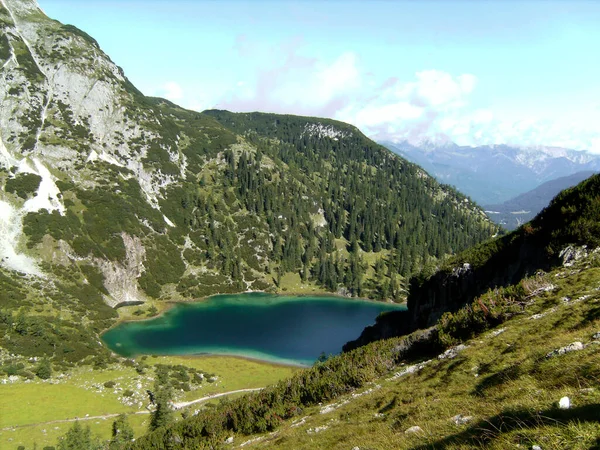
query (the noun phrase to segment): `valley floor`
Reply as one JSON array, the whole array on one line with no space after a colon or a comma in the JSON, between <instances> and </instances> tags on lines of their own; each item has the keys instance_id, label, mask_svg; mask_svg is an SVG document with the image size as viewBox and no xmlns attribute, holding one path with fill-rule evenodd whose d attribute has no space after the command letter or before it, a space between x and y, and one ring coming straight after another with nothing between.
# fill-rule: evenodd
<instances>
[{"instance_id":1,"label":"valley floor","mask_svg":"<svg viewBox=\"0 0 600 450\"><path fill-rule=\"evenodd\" d=\"M211 382L207 380L198 386L192 385L190 392L176 391L175 406L193 412L194 408L216 404L221 397L240 395L245 392L258 389L291 375L297 368L270 364L240 358L226 357L183 357L149 356L143 360L149 368L141 375L132 366L114 365L105 370L94 370L88 367L82 367L64 376L56 376L49 380L28 382L21 380L0 384L0 449L15 449L22 444L27 449L56 445L59 436L63 436L78 418L83 425L89 425L93 434L109 440L113 419L121 413L126 414L137 436L144 434L148 428L150 417L149 413L147 389L153 390L153 372L150 368L157 364L179 365L195 368L215 375L216 379ZM111 381L116 384L108 389L104 384ZM136 362L141 362L142 358L137 358Z\"/></svg>"},{"instance_id":2,"label":"valley floor","mask_svg":"<svg viewBox=\"0 0 600 450\"><path fill-rule=\"evenodd\" d=\"M599 448L600 444L600 255L596 252L573 267L563 267L547 274L541 273L523 282L529 291L518 312L501 325L471 339L436 357L405 362L361 389L326 404L305 408L294 418L284 422L273 433L260 435L232 435L233 443L229 448L359 449L364 450L447 448L460 449L479 447L502 449L510 448L575 449ZM138 438L148 429L146 389L152 389L153 365L163 364L196 368L216 375L212 382L207 380L187 392L179 391L175 403L192 402L202 397L211 397L206 403L188 405L187 412L192 414L198 409L215 407L218 403L217 395L262 387L288 377L297 369L235 358L219 357L186 358L150 356L136 359L134 366L112 366L107 370L80 369L65 377L50 380L1 384L0 447L10 449L23 445L27 449L55 444L72 424L65 420L81 417L94 433L105 439L109 439L112 414L127 413ZM110 381L116 383L109 388L104 385ZM147 368L141 373L137 370L141 365Z\"/></svg>"}]
</instances>

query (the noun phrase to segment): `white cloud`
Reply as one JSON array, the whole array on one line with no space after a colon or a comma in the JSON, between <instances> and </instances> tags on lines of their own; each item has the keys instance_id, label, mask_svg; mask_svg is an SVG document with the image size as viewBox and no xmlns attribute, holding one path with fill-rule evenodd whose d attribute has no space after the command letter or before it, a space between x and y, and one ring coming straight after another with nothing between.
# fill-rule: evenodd
<instances>
[{"instance_id":1,"label":"white cloud","mask_svg":"<svg viewBox=\"0 0 600 450\"><path fill-rule=\"evenodd\" d=\"M169 100L184 108L197 111L201 111L215 107L214 93L210 94L210 89L202 85L184 86L177 82L173 81L169 81L156 88L150 90L151 95L168 99Z\"/></svg>"},{"instance_id":2,"label":"white cloud","mask_svg":"<svg viewBox=\"0 0 600 450\"><path fill-rule=\"evenodd\" d=\"M413 80L402 82L396 78L389 78L377 88L377 94L351 103L343 110L338 112L336 116L342 120L349 121L378 139L419 141L426 137L446 140L469 134L469 126L458 113L468 102L468 96L473 90L476 84L476 76L469 74L463 74L455 77L445 72L434 70L416 72ZM490 112L478 111L477 121L489 120Z\"/></svg>"},{"instance_id":3,"label":"white cloud","mask_svg":"<svg viewBox=\"0 0 600 450\"><path fill-rule=\"evenodd\" d=\"M337 111L347 103L363 84L357 55L351 52L342 53L332 60L322 60L301 55L298 51L302 45L302 38L296 38L283 43L276 50L272 60L280 62L276 65L260 69L253 81L242 80L219 101L220 107L237 111L264 111L284 113L306 114L329 117L334 117Z\"/></svg>"},{"instance_id":4,"label":"white cloud","mask_svg":"<svg viewBox=\"0 0 600 450\"><path fill-rule=\"evenodd\" d=\"M163 97L174 102L178 102L184 98L184 92L182 87L176 82L172 81L167 81L161 88L156 91L156 95Z\"/></svg>"},{"instance_id":5,"label":"white cloud","mask_svg":"<svg viewBox=\"0 0 600 450\"><path fill-rule=\"evenodd\" d=\"M419 72L416 74L417 82L406 84L406 88L412 93L414 103L421 106L448 107L460 105L465 95L471 93L475 86L476 80L475 76L470 74L464 74L457 77L453 77L449 74L441 71L433 70Z\"/></svg>"},{"instance_id":6,"label":"white cloud","mask_svg":"<svg viewBox=\"0 0 600 450\"><path fill-rule=\"evenodd\" d=\"M447 142L451 141L461 145L475 145L506 144L524 146L544 145L588 150L600 153L600 134L594 125L600 117L583 121L577 117L569 122L563 115L554 120L532 117L520 112L516 106L509 116L502 116L494 112L493 107L482 109L475 106L471 98L479 80L472 74L455 75L435 70L416 72L413 80L402 81L396 78L388 78L379 88L377 95L357 99L336 113L335 117L354 124L376 139L381 140L420 142L427 140Z\"/></svg>"}]
</instances>

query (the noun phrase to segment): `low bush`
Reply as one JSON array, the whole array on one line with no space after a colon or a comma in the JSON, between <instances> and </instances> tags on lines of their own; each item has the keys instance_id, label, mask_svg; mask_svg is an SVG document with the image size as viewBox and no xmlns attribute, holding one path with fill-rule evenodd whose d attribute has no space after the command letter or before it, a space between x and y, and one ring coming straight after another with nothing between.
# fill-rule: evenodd
<instances>
[{"instance_id":1,"label":"low bush","mask_svg":"<svg viewBox=\"0 0 600 450\"><path fill-rule=\"evenodd\" d=\"M520 285L491 290L468 305L455 312L447 312L443 314L438 323L438 337L441 344L445 346L453 346L502 323L516 313L522 310L521 305L525 297L525 289Z\"/></svg>"}]
</instances>

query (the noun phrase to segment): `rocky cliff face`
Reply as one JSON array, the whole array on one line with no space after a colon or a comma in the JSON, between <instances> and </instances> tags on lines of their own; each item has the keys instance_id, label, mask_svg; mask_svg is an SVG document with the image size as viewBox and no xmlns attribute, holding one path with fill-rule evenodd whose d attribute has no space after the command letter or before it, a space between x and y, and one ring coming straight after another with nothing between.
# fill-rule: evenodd
<instances>
[{"instance_id":1,"label":"rocky cliff face","mask_svg":"<svg viewBox=\"0 0 600 450\"><path fill-rule=\"evenodd\" d=\"M159 122L160 118L136 107L136 93L120 70L100 49L93 39L78 29L47 19L35 1L1 0L0 7L0 164L4 180L23 180L28 175L39 177L39 184L30 186L21 195L11 196L4 192L0 193L1 218L0 225L5 232L0 238L0 256L5 267L32 275L42 275L41 265L49 249L40 244L35 259L28 255L24 246L23 223L25 216L37 213L55 213L64 217L67 211L65 204L76 202L75 195L67 192L65 182L86 190L99 186L98 179L107 180L106 165L127 169L122 176L135 178L148 204L156 208L161 188L175 181L179 177L162 173L160 169L148 170L142 163L153 141L160 137L154 127L147 125ZM109 301L117 301L137 295L132 285L128 289L123 285L134 282L140 271L122 270L127 263L97 258L91 261L105 275ZM69 244L63 240L62 244L53 247L51 251L69 254ZM175 151L172 158L181 163ZM122 242L127 248L129 242L126 237ZM119 276L123 281L114 283Z\"/></svg>"},{"instance_id":2,"label":"rocky cliff face","mask_svg":"<svg viewBox=\"0 0 600 450\"><path fill-rule=\"evenodd\" d=\"M406 311L393 315L389 314L379 317L374 325L366 328L358 339L347 344L343 349L347 351L377 340L406 335L418 329L424 329L435 325L445 312L453 312L472 302L479 296L493 288L515 284L525 276L532 275L539 270L547 270L557 262L555 258L549 258L542 250L526 242L520 246L513 248L501 255L497 255L482 266L474 268L470 263L464 262L447 269L438 271L426 280L415 278L411 282Z\"/></svg>"},{"instance_id":3,"label":"rocky cliff face","mask_svg":"<svg viewBox=\"0 0 600 450\"><path fill-rule=\"evenodd\" d=\"M434 326L445 311L453 312L470 303L478 296L493 288L515 284L524 277L535 274L537 270L547 270L557 262L555 258L549 257L543 248L540 248L524 239L520 244L510 246L504 251L496 254L482 265L473 267L470 263L464 262L449 269L438 271L428 279L423 281L416 279L412 281L408 303L408 307L410 314L409 329L412 330ZM501 239L510 240L506 237Z\"/></svg>"}]
</instances>

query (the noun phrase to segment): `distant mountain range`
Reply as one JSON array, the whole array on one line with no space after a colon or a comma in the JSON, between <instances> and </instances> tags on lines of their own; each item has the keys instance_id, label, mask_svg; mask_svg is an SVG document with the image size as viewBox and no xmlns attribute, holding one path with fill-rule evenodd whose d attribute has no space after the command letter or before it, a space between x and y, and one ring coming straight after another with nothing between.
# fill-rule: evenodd
<instances>
[{"instance_id":1,"label":"distant mountain range","mask_svg":"<svg viewBox=\"0 0 600 450\"><path fill-rule=\"evenodd\" d=\"M591 171L585 171L583 172L578 172L570 176L562 177L546 182L534 189L500 204L490 205L484 206L487 214L494 221L509 230L513 230L522 224L531 220L538 213L549 204L552 199L561 191L575 185L595 174Z\"/></svg>"},{"instance_id":2,"label":"distant mountain range","mask_svg":"<svg viewBox=\"0 0 600 450\"><path fill-rule=\"evenodd\" d=\"M452 185L482 205L494 205L503 203L534 189L548 181L582 172L600 172L600 156L586 152L554 147L515 147L504 145L497 145L473 147L459 146L453 143L437 144L425 141L415 145L405 142L396 143L382 142L389 149L422 167L441 182Z\"/></svg>"}]
</instances>

